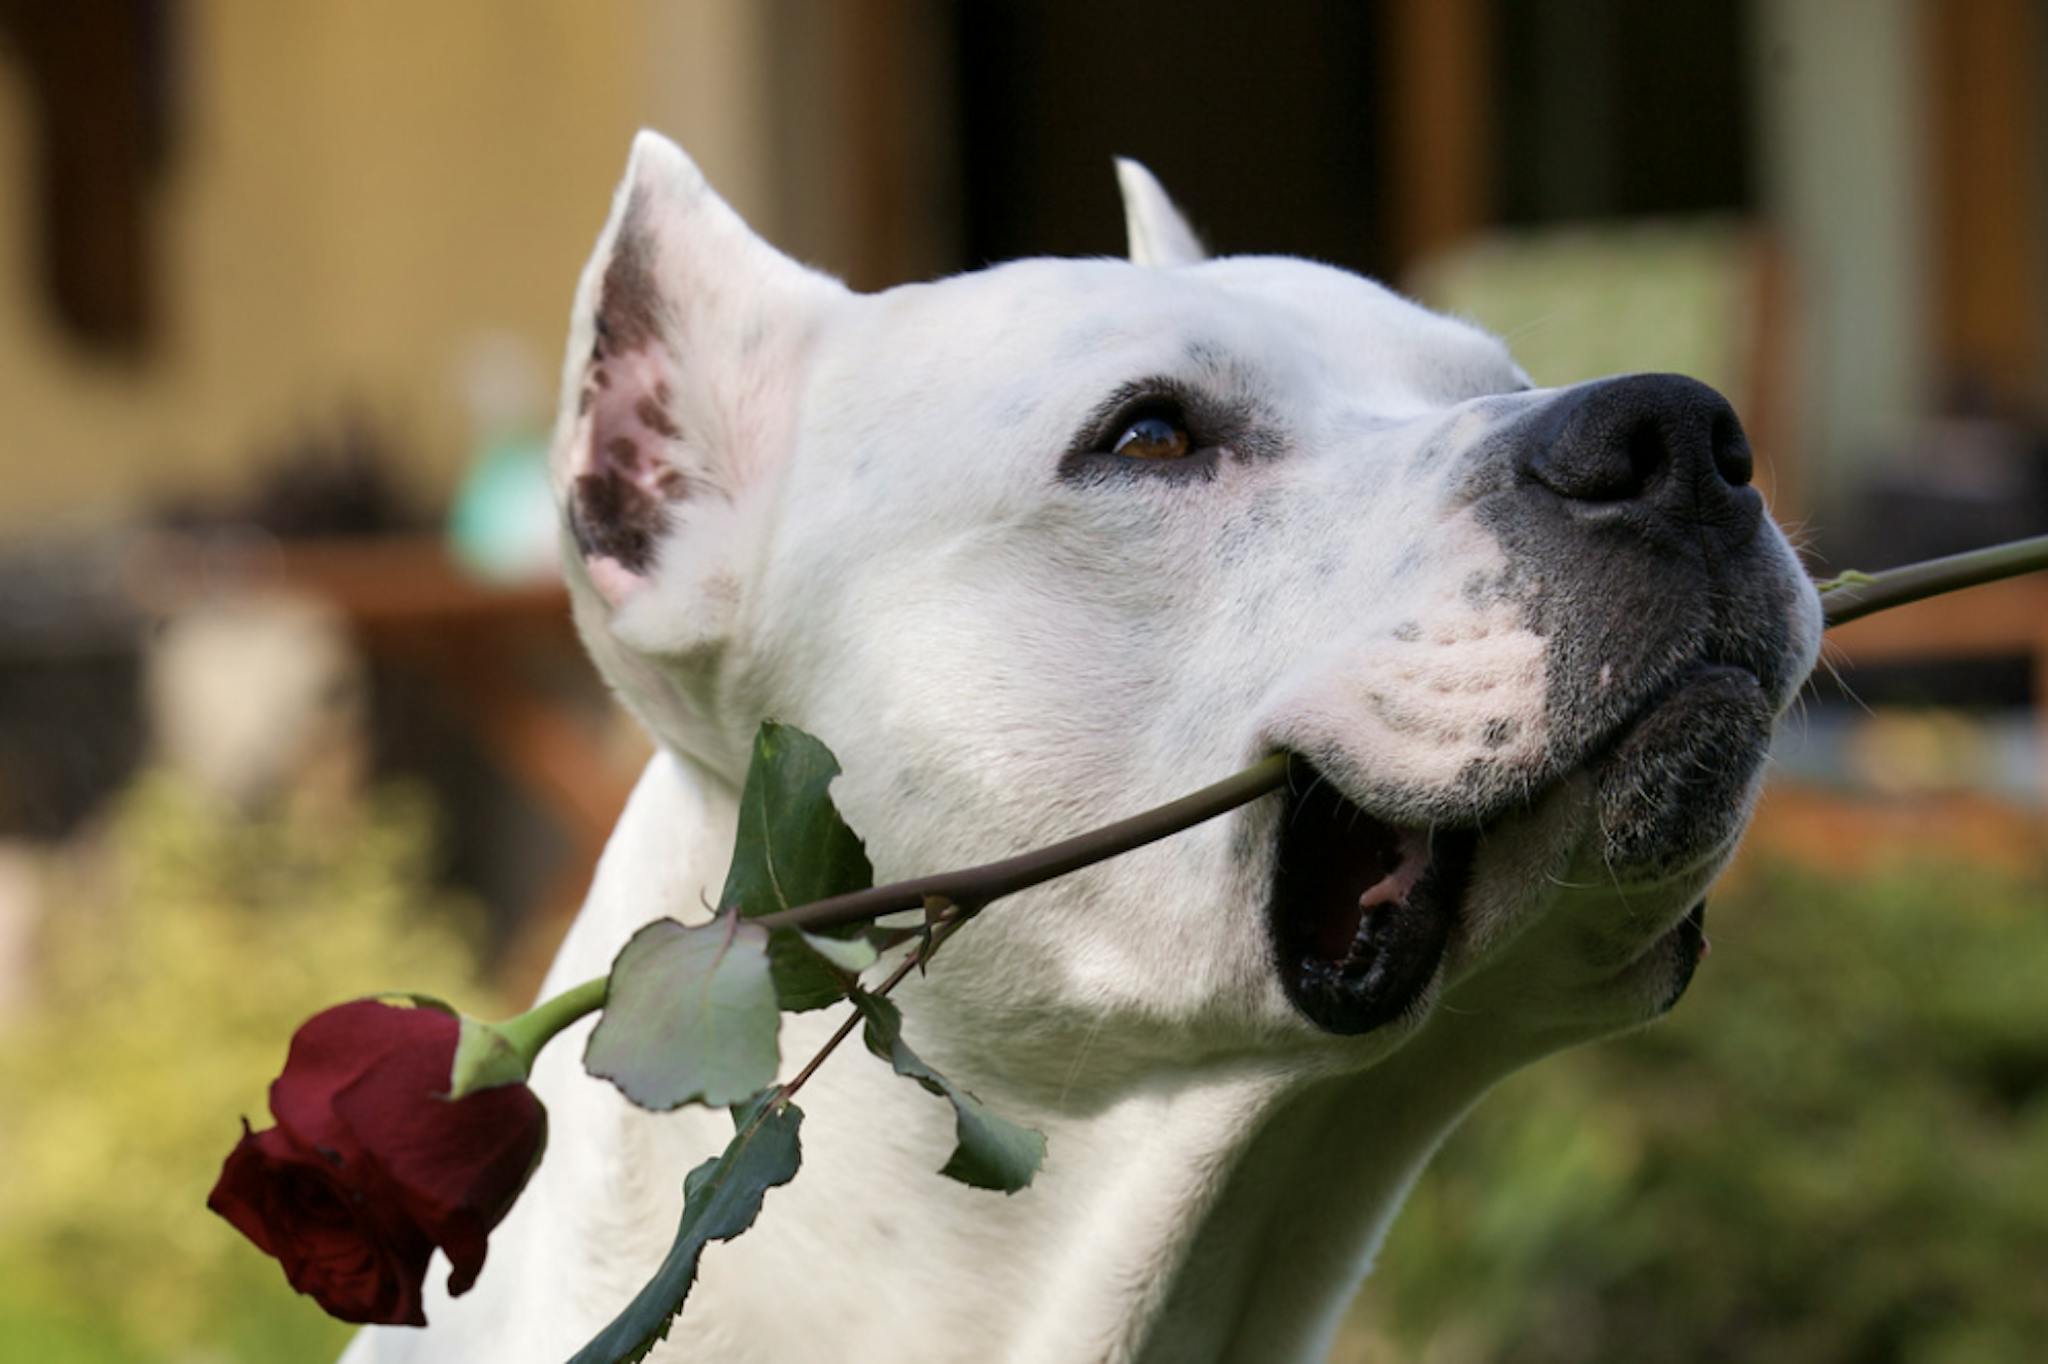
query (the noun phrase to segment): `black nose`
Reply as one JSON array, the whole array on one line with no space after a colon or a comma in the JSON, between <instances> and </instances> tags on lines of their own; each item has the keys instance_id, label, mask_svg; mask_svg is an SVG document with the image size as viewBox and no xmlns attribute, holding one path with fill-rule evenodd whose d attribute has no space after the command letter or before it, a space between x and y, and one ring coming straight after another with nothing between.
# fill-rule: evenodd
<instances>
[{"instance_id":1,"label":"black nose","mask_svg":"<svg viewBox=\"0 0 2048 1364\"><path fill-rule=\"evenodd\" d=\"M1583 384L1560 393L1540 414L1521 453L1522 470L1538 483L1574 503L1620 507L1662 529L1706 526L1739 540L1753 532L1761 520L1761 497L1749 485L1753 470L1751 451L1740 423L1726 399L1705 384L1676 374L1643 374Z\"/></svg>"}]
</instances>

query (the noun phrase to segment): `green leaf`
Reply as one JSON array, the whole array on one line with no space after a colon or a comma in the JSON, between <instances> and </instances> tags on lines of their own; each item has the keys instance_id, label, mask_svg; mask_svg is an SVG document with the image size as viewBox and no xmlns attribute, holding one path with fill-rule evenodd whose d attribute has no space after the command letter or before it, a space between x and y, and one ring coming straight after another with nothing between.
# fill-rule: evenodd
<instances>
[{"instance_id":1,"label":"green leaf","mask_svg":"<svg viewBox=\"0 0 2048 1364\"><path fill-rule=\"evenodd\" d=\"M824 1007L844 999L858 982L858 975L877 960L877 950L866 938L833 939L791 929L771 931L768 953L778 1003L783 1010L802 1011Z\"/></svg>"},{"instance_id":2,"label":"green leaf","mask_svg":"<svg viewBox=\"0 0 2048 1364\"><path fill-rule=\"evenodd\" d=\"M924 938L930 929L926 924L895 926L885 926L879 923L870 923L862 929L860 936L880 953L888 951L907 942Z\"/></svg>"},{"instance_id":3,"label":"green leaf","mask_svg":"<svg viewBox=\"0 0 2048 1364\"><path fill-rule=\"evenodd\" d=\"M798 728L770 721L760 725L741 799L738 831L731 868L720 900L721 906L737 905L746 917L756 917L872 886L873 870L860 839L841 818L829 795L830 782L841 772L837 760L823 743ZM849 930L833 930L837 937Z\"/></svg>"},{"instance_id":4,"label":"green leaf","mask_svg":"<svg viewBox=\"0 0 2048 1364\"><path fill-rule=\"evenodd\" d=\"M660 1112L693 1101L723 1107L740 1101L774 1082L779 1059L777 1036L780 1016L767 955L768 932L728 910L703 925L686 926L672 919L659 919L641 928L619 953L610 975L605 1007L585 1049L586 1071L612 1081L637 1105Z\"/></svg>"},{"instance_id":5,"label":"green leaf","mask_svg":"<svg viewBox=\"0 0 2048 1364\"><path fill-rule=\"evenodd\" d=\"M719 903L752 918L871 887L874 873L859 837L847 826L830 798L829 786L842 769L827 746L799 728L770 721L760 725L741 798L738 831L731 866ZM873 963L873 952L835 952L830 942L857 937L862 926L855 924L811 936L791 929L775 930L768 952L781 1008L798 1011L826 1006L846 997L860 970Z\"/></svg>"},{"instance_id":6,"label":"green leaf","mask_svg":"<svg viewBox=\"0 0 2048 1364\"><path fill-rule=\"evenodd\" d=\"M775 1105L772 1091L733 1109L737 1133L722 1153L694 1168L685 1179L685 1205L674 1242L661 1266L625 1309L569 1362L573 1364L631 1364L644 1358L667 1333L694 1282L701 1253L710 1240L728 1240L748 1229L758 1216L766 1191L795 1177L801 1158L799 1135L802 1113L794 1104Z\"/></svg>"},{"instance_id":7,"label":"green leaf","mask_svg":"<svg viewBox=\"0 0 2048 1364\"><path fill-rule=\"evenodd\" d=\"M975 1187L1013 1193L1029 1185L1043 1160L1046 1144L1043 1134L997 1116L970 1093L954 1085L919 1058L901 1039L901 1012L886 998L857 989L851 997L867 1021L863 1038L871 1052L892 1064L896 1071L952 1102L956 1117L956 1149L940 1173Z\"/></svg>"}]
</instances>

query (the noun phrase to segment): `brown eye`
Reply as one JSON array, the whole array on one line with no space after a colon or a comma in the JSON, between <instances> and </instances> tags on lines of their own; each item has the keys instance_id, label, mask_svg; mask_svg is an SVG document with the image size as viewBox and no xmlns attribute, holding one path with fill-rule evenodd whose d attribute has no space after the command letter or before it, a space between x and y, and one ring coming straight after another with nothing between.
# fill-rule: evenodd
<instances>
[{"instance_id":1,"label":"brown eye","mask_svg":"<svg viewBox=\"0 0 2048 1364\"><path fill-rule=\"evenodd\" d=\"M1149 416L1131 422L1111 446L1111 453L1130 458L1149 460L1170 460L1182 458L1189 453L1191 443L1187 430L1177 422L1158 416Z\"/></svg>"}]
</instances>

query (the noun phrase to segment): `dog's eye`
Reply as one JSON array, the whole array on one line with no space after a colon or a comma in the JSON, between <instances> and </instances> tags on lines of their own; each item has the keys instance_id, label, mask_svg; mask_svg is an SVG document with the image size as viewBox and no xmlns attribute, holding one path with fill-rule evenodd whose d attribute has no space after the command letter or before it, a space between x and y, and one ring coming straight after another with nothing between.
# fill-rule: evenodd
<instances>
[{"instance_id":1,"label":"dog's eye","mask_svg":"<svg viewBox=\"0 0 2048 1364\"><path fill-rule=\"evenodd\" d=\"M1163 415L1149 415L1130 422L1112 444L1111 453L1129 458L1149 460L1172 460L1187 456L1191 447L1191 440L1185 426Z\"/></svg>"},{"instance_id":2,"label":"dog's eye","mask_svg":"<svg viewBox=\"0 0 2048 1364\"><path fill-rule=\"evenodd\" d=\"M1060 459L1060 480L1075 485L1097 485L1131 480L1210 481L1231 452L1226 440L1218 440L1218 433L1237 429L1231 422L1217 420L1215 403L1170 380L1154 379L1125 385L1108 398L1077 432L1071 451Z\"/></svg>"}]
</instances>

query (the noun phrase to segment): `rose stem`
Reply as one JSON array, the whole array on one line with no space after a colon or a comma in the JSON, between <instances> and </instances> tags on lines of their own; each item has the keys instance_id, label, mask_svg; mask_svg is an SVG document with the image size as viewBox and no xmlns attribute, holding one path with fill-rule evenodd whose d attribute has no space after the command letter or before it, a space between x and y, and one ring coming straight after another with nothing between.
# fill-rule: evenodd
<instances>
[{"instance_id":1,"label":"rose stem","mask_svg":"<svg viewBox=\"0 0 2048 1364\"><path fill-rule=\"evenodd\" d=\"M1846 573L1817 585L1823 594L1824 620L1829 627L1918 600L2009 577L2048 568L2048 534L1868 574Z\"/></svg>"},{"instance_id":2,"label":"rose stem","mask_svg":"<svg viewBox=\"0 0 2048 1364\"><path fill-rule=\"evenodd\" d=\"M1286 755L1271 754L1230 777L1145 812L1040 849L982 865L915 878L806 904L753 920L766 928L820 928L869 921L886 914L920 908L930 896L948 900L967 911L955 924L992 901L1177 833L1278 789L1286 781ZM2048 567L2048 536L2040 536L1867 575L1850 573L1816 584L1823 594L1824 620L1829 627L1913 601ZM586 982L520 1016L522 1020L559 1007L547 1035L603 1004L605 977Z\"/></svg>"},{"instance_id":3,"label":"rose stem","mask_svg":"<svg viewBox=\"0 0 2048 1364\"><path fill-rule=\"evenodd\" d=\"M865 1017L856 1007L791 1081L779 1087L774 1102L778 1109L788 1102L829 1056ZM872 993L886 997L913 969L926 965L941 944L967 919L965 915L952 918L937 927L917 951L910 953Z\"/></svg>"},{"instance_id":4,"label":"rose stem","mask_svg":"<svg viewBox=\"0 0 2048 1364\"><path fill-rule=\"evenodd\" d=\"M1287 755L1275 753L1222 780L1137 815L1027 853L973 867L933 874L822 900L753 920L766 928L819 928L871 920L885 914L920 908L931 897L957 904L969 916L994 900L1175 834L1278 789L1286 781Z\"/></svg>"},{"instance_id":5,"label":"rose stem","mask_svg":"<svg viewBox=\"0 0 2048 1364\"><path fill-rule=\"evenodd\" d=\"M496 1026L498 1031L515 1047L530 1069L537 1054L556 1034L581 1017L602 1007L606 998L609 976L583 982L558 995L543 1000L527 1011Z\"/></svg>"}]
</instances>

